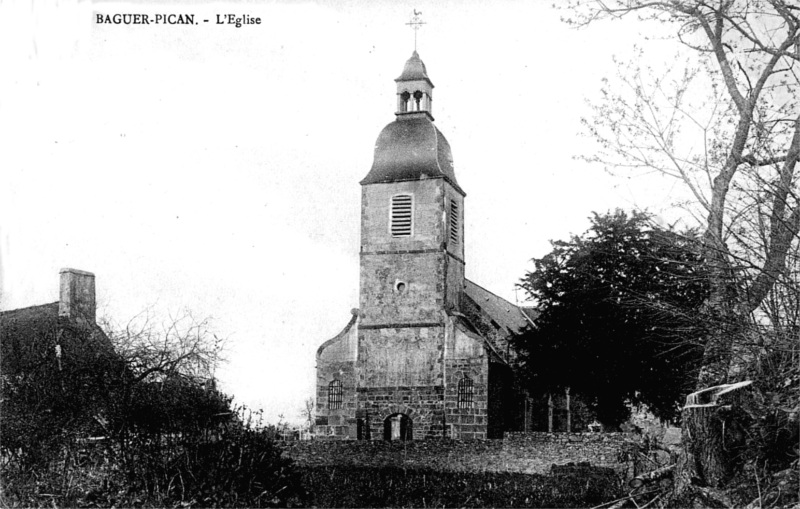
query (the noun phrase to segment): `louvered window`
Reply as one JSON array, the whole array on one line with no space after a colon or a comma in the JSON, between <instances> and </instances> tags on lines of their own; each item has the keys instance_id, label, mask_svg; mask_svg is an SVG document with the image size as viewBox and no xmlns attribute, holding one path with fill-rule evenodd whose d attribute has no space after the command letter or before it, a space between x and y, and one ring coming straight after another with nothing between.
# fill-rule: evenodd
<instances>
[{"instance_id":1,"label":"louvered window","mask_svg":"<svg viewBox=\"0 0 800 509\"><path fill-rule=\"evenodd\" d=\"M339 409L342 407L343 397L343 391L342 384L340 380L334 380L330 382L328 392L328 401L329 409Z\"/></svg>"},{"instance_id":2,"label":"louvered window","mask_svg":"<svg viewBox=\"0 0 800 509\"><path fill-rule=\"evenodd\" d=\"M405 237L413 235L413 199L412 195L397 195L392 197L391 202L391 235L394 237Z\"/></svg>"},{"instance_id":3,"label":"louvered window","mask_svg":"<svg viewBox=\"0 0 800 509\"><path fill-rule=\"evenodd\" d=\"M474 392L474 387L472 379L468 377L463 377L458 384L458 408L468 408L472 407Z\"/></svg>"},{"instance_id":4,"label":"louvered window","mask_svg":"<svg viewBox=\"0 0 800 509\"><path fill-rule=\"evenodd\" d=\"M452 244L458 243L459 237L459 229L458 204L455 200L451 200L450 205L450 217L449 221L450 233L450 240Z\"/></svg>"}]
</instances>

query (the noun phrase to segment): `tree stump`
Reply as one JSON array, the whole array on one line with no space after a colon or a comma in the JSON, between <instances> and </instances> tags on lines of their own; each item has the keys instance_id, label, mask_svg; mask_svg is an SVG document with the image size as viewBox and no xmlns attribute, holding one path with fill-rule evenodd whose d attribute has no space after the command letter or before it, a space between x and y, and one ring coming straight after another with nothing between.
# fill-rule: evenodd
<instances>
[{"instance_id":1,"label":"tree stump","mask_svg":"<svg viewBox=\"0 0 800 509\"><path fill-rule=\"evenodd\" d=\"M732 476L736 467L736 442L730 438L730 430L738 429L741 425L737 420L734 398L738 395L737 391L751 384L751 380L732 384L727 384L711 387L688 395L682 414L682 436L686 455L683 476L688 478L694 485L717 487L724 485Z\"/></svg>"}]
</instances>

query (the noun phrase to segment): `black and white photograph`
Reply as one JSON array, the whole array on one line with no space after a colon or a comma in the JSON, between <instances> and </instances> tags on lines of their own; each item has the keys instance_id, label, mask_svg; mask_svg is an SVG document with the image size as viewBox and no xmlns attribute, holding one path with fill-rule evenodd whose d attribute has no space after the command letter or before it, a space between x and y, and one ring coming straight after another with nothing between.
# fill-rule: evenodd
<instances>
[{"instance_id":1,"label":"black and white photograph","mask_svg":"<svg viewBox=\"0 0 800 509\"><path fill-rule=\"evenodd\" d=\"M800 4L795 0L271 0L0 0L0 505L7 507L385 507L800 508Z\"/></svg>"}]
</instances>

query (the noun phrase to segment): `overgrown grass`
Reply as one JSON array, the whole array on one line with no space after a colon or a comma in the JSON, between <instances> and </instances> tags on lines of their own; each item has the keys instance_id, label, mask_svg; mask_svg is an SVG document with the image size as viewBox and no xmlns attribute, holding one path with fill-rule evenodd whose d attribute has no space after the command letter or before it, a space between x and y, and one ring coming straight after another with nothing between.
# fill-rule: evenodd
<instances>
[{"instance_id":1,"label":"overgrown grass","mask_svg":"<svg viewBox=\"0 0 800 509\"><path fill-rule=\"evenodd\" d=\"M151 462L146 469L150 477L142 477L145 467L138 470L138 480L125 473L120 464L113 461L105 462L98 453L82 462L53 462L50 468L40 471L15 469L9 465L3 466L2 507L274 507L278 506L331 507L590 507L618 497L622 489L617 478L610 472L586 470L547 475L493 472L457 472L428 469L405 469L400 467L322 466L295 467L275 456L277 448L251 435L201 445L162 463Z\"/></svg>"},{"instance_id":2,"label":"overgrown grass","mask_svg":"<svg viewBox=\"0 0 800 509\"><path fill-rule=\"evenodd\" d=\"M308 503L317 507L590 507L619 497L622 489L619 480L610 472L584 470L554 475L545 475L499 472L458 472L427 469L406 469L398 467L326 466L306 466L299 470L302 484L309 493Z\"/></svg>"}]
</instances>

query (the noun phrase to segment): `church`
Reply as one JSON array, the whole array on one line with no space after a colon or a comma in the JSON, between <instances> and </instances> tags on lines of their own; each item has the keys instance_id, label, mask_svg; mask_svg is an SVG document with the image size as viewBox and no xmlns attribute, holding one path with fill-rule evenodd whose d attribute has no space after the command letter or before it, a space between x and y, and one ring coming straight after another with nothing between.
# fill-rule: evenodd
<instances>
[{"instance_id":1,"label":"church","mask_svg":"<svg viewBox=\"0 0 800 509\"><path fill-rule=\"evenodd\" d=\"M372 167L361 182L361 212L359 305L343 330L317 350L316 435L324 439L401 440L437 438L473 439L502 438L505 431L521 431L527 429L528 413L526 394L516 384L513 366L516 356L508 340L532 324L532 310L518 307L465 278L465 192L457 182L450 145L434 123L432 112L433 84L416 49L397 80L397 118L383 129L376 142Z\"/></svg>"}]
</instances>

